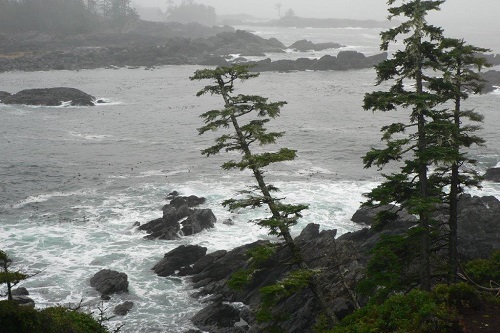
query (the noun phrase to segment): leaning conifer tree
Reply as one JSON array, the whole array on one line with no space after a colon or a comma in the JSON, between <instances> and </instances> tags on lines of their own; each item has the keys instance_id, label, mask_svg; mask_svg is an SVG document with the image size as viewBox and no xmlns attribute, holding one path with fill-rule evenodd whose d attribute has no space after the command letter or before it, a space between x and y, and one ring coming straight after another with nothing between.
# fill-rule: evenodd
<instances>
[{"instance_id":1,"label":"leaning conifer tree","mask_svg":"<svg viewBox=\"0 0 500 333\"><path fill-rule=\"evenodd\" d=\"M409 111L409 121L405 123L394 123L382 128L382 139L387 146L382 149L373 149L364 156L365 168L375 165L381 168L391 162L402 162L399 172L386 175L383 183L368 194L368 204L384 204L397 203L418 217L419 257L419 284L422 289L431 290L431 257L432 213L440 202L441 189L429 179L429 165L440 162L443 156L448 156L449 148L435 144L436 133L439 129L434 122L436 118L434 108L441 102L439 94L424 90L424 83L433 80L427 73L440 69L439 58L439 43L442 39L442 29L427 23L426 17L429 12L439 10L444 1L402 0L389 0L387 5L401 4L389 8L390 18L401 17L408 19L396 27L381 33L381 49L387 51L390 44L396 43L398 38L403 39L403 47L394 53L392 58L385 60L376 66L377 76L377 85L388 82L392 84L388 91L378 91L366 94L364 100L364 110L385 111L404 109Z\"/></svg>"},{"instance_id":2,"label":"leaning conifer tree","mask_svg":"<svg viewBox=\"0 0 500 333\"><path fill-rule=\"evenodd\" d=\"M478 73L483 68L489 66L485 58L478 55L490 50L470 45L461 39L444 38L440 44L441 51L440 60L442 67L443 75L435 79L430 83L429 88L441 95L444 102L451 102L454 106L449 110L445 111L445 121L451 124L451 136L443 143L450 146L451 161L437 170L442 176L443 185L449 185L449 191L447 201L449 205L449 220L448 253L449 279L451 283L456 281L458 270L457 254L458 240L457 232L458 228L458 200L465 187L479 186L480 178L473 167L477 162L468 156L465 150L474 145L484 145L484 140L475 134L481 127L472 123L482 122L483 116L473 110L463 110L462 103L472 94L479 94L483 87L483 81Z\"/></svg>"},{"instance_id":3,"label":"leaning conifer tree","mask_svg":"<svg viewBox=\"0 0 500 333\"><path fill-rule=\"evenodd\" d=\"M241 160L225 162L221 167L226 170L231 169L250 170L257 184L247 191L243 191L245 197L241 199L231 199L224 201L223 205L227 207L232 211L242 208L253 208L265 206L269 209L271 216L255 221L259 225L268 229L270 235L282 237L292 254L294 262L301 270L311 273L301 254L300 250L290 233L290 228L296 224L302 213L309 206L302 204L289 204L272 194L280 191L276 187L266 182L264 175L264 168L274 163L293 160L296 156L296 151L287 148L283 148L276 152L255 153L251 147L274 144L278 138L283 136L284 132L269 132L265 126L270 120L279 116L281 108L287 102L269 102L267 98L251 95L234 94L236 80L245 80L257 77L259 73L249 73L249 65L233 65L229 67L219 67L215 69L205 69L196 71L190 80L211 80L213 84L205 86L197 95L211 94L221 96L224 102L224 107L219 110L211 110L201 115L206 125L198 129L200 134L225 128L231 128L228 133L216 138L216 144L202 151L205 156L217 154L222 151L235 151L241 153ZM307 283L325 314L333 324L337 324L338 320L326 303L317 283L314 274L306 274L310 277Z\"/></svg>"},{"instance_id":4,"label":"leaning conifer tree","mask_svg":"<svg viewBox=\"0 0 500 333\"><path fill-rule=\"evenodd\" d=\"M19 271L14 271L10 270L10 266L12 261L9 257L6 252L0 250L0 284L7 284L7 292L6 297L7 295L8 300L13 300L12 289L13 287L23 280L27 279L29 276Z\"/></svg>"}]
</instances>

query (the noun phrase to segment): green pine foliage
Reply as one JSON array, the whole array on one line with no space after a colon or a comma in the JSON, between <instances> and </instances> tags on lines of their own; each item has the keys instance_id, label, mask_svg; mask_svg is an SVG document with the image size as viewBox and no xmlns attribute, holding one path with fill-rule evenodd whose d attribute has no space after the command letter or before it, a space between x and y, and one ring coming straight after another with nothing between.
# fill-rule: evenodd
<instances>
[{"instance_id":1,"label":"green pine foliage","mask_svg":"<svg viewBox=\"0 0 500 333\"><path fill-rule=\"evenodd\" d=\"M300 268L290 273L289 277L283 281L296 281L297 273L300 277L305 272L310 272L312 277L308 281L307 286L311 289L322 309L333 324L339 321L329 309L315 281L314 276L303 259L299 249L289 231L302 216L302 211L309 207L303 204L289 204L274 194L280 190L265 180L265 168L272 164L292 160L296 158L296 151L288 148L283 148L273 152L263 151L263 146L276 143L285 133L269 131L265 126L271 121L279 116L282 108L287 102L271 102L266 98L255 95L235 94L235 82L256 78L260 74L249 72L250 66L234 64L228 67L220 67L213 69L205 69L196 71L190 80L207 80L211 82L198 92L197 96L208 94L220 96L224 103L221 109L207 111L201 115L205 125L199 129L199 134L203 134L209 131L225 131L222 135L215 139L215 144L203 150L202 154L209 156L223 152L236 152L240 154L240 160L231 160L223 164L222 168L226 170L234 169L251 171L256 184L240 192L239 198L232 198L224 201L223 205L233 211L245 208L253 208L262 207L267 208L270 213L268 217L255 221L258 225L267 229L270 235L281 237L292 253L292 264L296 264ZM233 287L240 288L251 279L252 271L243 271L233 274L230 282ZM283 282L263 288L263 299L278 297L285 288ZM271 253L260 250L256 257L266 256ZM256 266L249 268L255 270ZM277 317L271 318L276 321Z\"/></svg>"},{"instance_id":2,"label":"green pine foliage","mask_svg":"<svg viewBox=\"0 0 500 333\"><path fill-rule=\"evenodd\" d=\"M374 301L382 301L392 294L400 292L407 292L418 283L418 274L416 258L415 259L414 250L418 245L418 233L415 232L405 237L397 235L383 235L380 241L370 253L371 257L366 270L366 275L364 279L359 282L356 288L359 294L370 297Z\"/></svg>"},{"instance_id":3,"label":"green pine foliage","mask_svg":"<svg viewBox=\"0 0 500 333\"><path fill-rule=\"evenodd\" d=\"M431 284L431 231L433 224L430 216L440 202L441 185L431 181L429 175L429 166L440 162L447 153L443 147L437 144L435 136L437 128L435 107L441 102L439 94L424 90L424 83L433 79L426 74L440 69L438 44L442 38L442 29L428 24L426 18L428 12L438 10L444 1L424 1L420 0L406 1L389 0L389 18L402 17L408 19L397 27L381 33L381 49L387 51L390 44L396 43L399 38L403 39L403 49L396 51L391 58L376 66L377 76L377 85L387 81L392 84L388 91L378 91L364 95L364 110L387 111L403 109L409 112L408 122L391 124L382 128L382 140L387 147L380 149L373 149L365 155L363 161L366 168L376 166L382 169L387 163L396 162L401 166L398 173L384 175L385 181L367 195L369 205L396 203L419 217L420 244L418 253L420 264L420 285L423 289L430 290Z\"/></svg>"},{"instance_id":4,"label":"green pine foliage","mask_svg":"<svg viewBox=\"0 0 500 333\"><path fill-rule=\"evenodd\" d=\"M467 274L474 282L487 287L500 287L500 251L495 251L491 257L492 258L484 259L478 259L468 262L465 266L465 271Z\"/></svg>"},{"instance_id":5,"label":"green pine foliage","mask_svg":"<svg viewBox=\"0 0 500 333\"><path fill-rule=\"evenodd\" d=\"M211 110L201 115L204 120L205 125L199 129L199 134L232 128L215 140L216 144L203 150L202 154L209 156L225 151L226 152L236 151L241 153L241 159L228 161L221 166L224 170L236 169L243 170L247 169L251 170L258 184L240 193L244 198L226 200L223 204L232 211L242 208L253 208L267 206L273 215L257 222L260 226L268 228L270 234L287 238L291 227L297 222L307 205L297 205L285 204L282 200L270 194L279 190L275 187L265 182L263 169L271 164L295 159L297 151L286 148L282 148L275 152L269 152L255 153L251 147L275 144L278 139L283 136L284 132L272 132L267 130L266 124L280 115L281 109L287 102L269 102L267 98L254 95L234 94L235 82L258 77L258 73L249 73L249 65L234 65L230 67L221 67L214 69L197 70L191 80L209 80L214 83L206 86L198 92L197 97L206 94L219 95L223 98L224 108L217 110Z\"/></svg>"},{"instance_id":6,"label":"green pine foliage","mask_svg":"<svg viewBox=\"0 0 500 333\"><path fill-rule=\"evenodd\" d=\"M38 310L24 306L20 306L11 301L0 301L0 331L4 333L109 333L108 329L103 325L97 321L89 314L77 311L73 311L62 307L50 307L42 310Z\"/></svg>"},{"instance_id":7,"label":"green pine foliage","mask_svg":"<svg viewBox=\"0 0 500 333\"><path fill-rule=\"evenodd\" d=\"M349 316L344 319L339 326L327 332L332 333L371 333L375 332L394 333L447 333L458 332L458 318L455 310L447 305L441 298L432 293L419 290L413 290L407 294L400 294L389 297L381 304L371 304Z\"/></svg>"},{"instance_id":8,"label":"green pine foliage","mask_svg":"<svg viewBox=\"0 0 500 333\"><path fill-rule=\"evenodd\" d=\"M23 280L27 279L30 276L20 271L12 271L10 268L12 261L4 250L0 250L0 285L6 284L7 288L7 292L6 297L7 295L8 300L12 300L12 288L16 285Z\"/></svg>"}]
</instances>

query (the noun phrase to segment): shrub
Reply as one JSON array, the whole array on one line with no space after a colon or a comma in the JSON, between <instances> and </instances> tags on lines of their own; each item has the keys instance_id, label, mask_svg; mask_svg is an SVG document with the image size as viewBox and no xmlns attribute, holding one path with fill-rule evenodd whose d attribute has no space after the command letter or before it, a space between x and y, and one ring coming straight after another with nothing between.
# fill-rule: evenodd
<instances>
[{"instance_id":1,"label":"shrub","mask_svg":"<svg viewBox=\"0 0 500 333\"><path fill-rule=\"evenodd\" d=\"M61 307L52 307L40 310L18 305L11 301L0 301L0 321L1 325L0 329L2 333L109 333L109 331L89 314L71 310Z\"/></svg>"},{"instance_id":2,"label":"shrub","mask_svg":"<svg viewBox=\"0 0 500 333\"><path fill-rule=\"evenodd\" d=\"M456 316L445 303L441 303L430 293L418 290L414 290L405 295L396 295L389 297L386 301L381 304L371 304L349 316L344 319L339 326L328 332L333 333L372 333L376 332L393 333L414 333L437 332L451 332L455 326Z\"/></svg>"}]
</instances>

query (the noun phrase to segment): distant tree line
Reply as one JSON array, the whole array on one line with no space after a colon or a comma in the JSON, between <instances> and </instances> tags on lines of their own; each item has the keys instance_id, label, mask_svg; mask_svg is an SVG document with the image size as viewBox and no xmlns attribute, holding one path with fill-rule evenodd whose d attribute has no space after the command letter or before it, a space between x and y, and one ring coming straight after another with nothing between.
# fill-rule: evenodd
<instances>
[{"instance_id":1,"label":"distant tree line","mask_svg":"<svg viewBox=\"0 0 500 333\"><path fill-rule=\"evenodd\" d=\"M15 32L36 31L56 33L65 33L69 34L89 32L104 27L113 27L122 26L128 22L137 18L137 14L131 4L131 0L0 0L0 32Z\"/></svg>"},{"instance_id":2,"label":"distant tree line","mask_svg":"<svg viewBox=\"0 0 500 333\"><path fill-rule=\"evenodd\" d=\"M170 0L167 4L168 5L167 12L167 21L174 22L187 23L196 22L204 25L211 26L215 25L217 21L217 17L216 12L214 7L196 3L192 0L183 0L179 5L175 5L174 1Z\"/></svg>"}]
</instances>

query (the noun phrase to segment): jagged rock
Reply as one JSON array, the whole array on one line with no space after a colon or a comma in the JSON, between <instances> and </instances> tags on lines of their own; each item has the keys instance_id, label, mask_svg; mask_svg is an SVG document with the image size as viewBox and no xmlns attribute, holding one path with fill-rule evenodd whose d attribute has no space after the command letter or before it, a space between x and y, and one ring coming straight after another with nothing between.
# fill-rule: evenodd
<instances>
[{"instance_id":1,"label":"jagged rock","mask_svg":"<svg viewBox=\"0 0 500 333\"><path fill-rule=\"evenodd\" d=\"M488 71L480 74L481 78L486 81L483 89L482 92L484 93L488 93L493 92L496 88L496 87L500 86L500 71L492 70ZM500 59L500 55L497 55L497 58Z\"/></svg>"},{"instance_id":2,"label":"jagged rock","mask_svg":"<svg viewBox=\"0 0 500 333\"><path fill-rule=\"evenodd\" d=\"M176 197L180 195L178 191L173 191L169 193L166 198L169 200L171 200Z\"/></svg>"},{"instance_id":3,"label":"jagged rock","mask_svg":"<svg viewBox=\"0 0 500 333\"><path fill-rule=\"evenodd\" d=\"M335 49L340 48L345 46L337 43L330 42L328 43L320 43L316 44L310 41L303 39L305 40L301 40L297 41L288 47L289 49L293 49L293 50L305 52L308 51L320 51L328 49Z\"/></svg>"},{"instance_id":4,"label":"jagged rock","mask_svg":"<svg viewBox=\"0 0 500 333\"><path fill-rule=\"evenodd\" d=\"M408 213L405 209L401 209L394 205L383 205L385 206L371 207L362 207L357 210L350 220L356 223L362 223L368 225L374 225L376 217L380 212L388 211L386 212L396 213L398 221L406 221L410 223L410 225L416 223L417 219L413 216Z\"/></svg>"},{"instance_id":5,"label":"jagged rock","mask_svg":"<svg viewBox=\"0 0 500 333\"><path fill-rule=\"evenodd\" d=\"M215 216L212 211L213 210L207 209L200 210L196 210L185 220L181 223L182 227L181 230L185 236L192 235L200 232L205 229L212 228L217 220Z\"/></svg>"},{"instance_id":6,"label":"jagged rock","mask_svg":"<svg viewBox=\"0 0 500 333\"><path fill-rule=\"evenodd\" d=\"M59 106L63 104L63 102L69 102L73 106L93 106L96 98L77 89L71 88L59 87L57 88L33 89L23 90L15 94L3 98L1 103L8 104L39 105L48 106Z\"/></svg>"},{"instance_id":7,"label":"jagged rock","mask_svg":"<svg viewBox=\"0 0 500 333\"><path fill-rule=\"evenodd\" d=\"M461 196L458 205L458 228L459 246L458 250L461 260L465 261L480 258L488 258L494 250L500 250L500 202L496 197L492 196L479 197L466 194Z\"/></svg>"},{"instance_id":8,"label":"jagged rock","mask_svg":"<svg viewBox=\"0 0 500 333\"><path fill-rule=\"evenodd\" d=\"M192 265L196 262L206 254L207 248L196 245L182 245L165 254L163 259L155 265L152 269L157 275L165 277L172 275L177 271L183 271L183 275L188 275Z\"/></svg>"},{"instance_id":9,"label":"jagged rock","mask_svg":"<svg viewBox=\"0 0 500 333\"><path fill-rule=\"evenodd\" d=\"M139 230L144 230L149 234L144 238L148 239L152 239L171 240L179 238L178 234L180 230L180 226L177 220L167 219L165 217L153 220L140 226L139 225Z\"/></svg>"},{"instance_id":10,"label":"jagged rock","mask_svg":"<svg viewBox=\"0 0 500 333\"><path fill-rule=\"evenodd\" d=\"M219 56L210 56L212 57L208 57L203 61L202 61L200 65L207 66L212 66L221 67L228 66L228 64L229 64L227 60Z\"/></svg>"},{"instance_id":11,"label":"jagged rock","mask_svg":"<svg viewBox=\"0 0 500 333\"><path fill-rule=\"evenodd\" d=\"M4 91L0 91L0 103L3 99L7 98L11 96L11 93L6 92Z\"/></svg>"},{"instance_id":12,"label":"jagged rock","mask_svg":"<svg viewBox=\"0 0 500 333\"><path fill-rule=\"evenodd\" d=\"M173 240L180 237L179 233L181 230L181 220L187 217L182 223L182 231L185 236L195 234L207 228L213 228L216 221L215 214L209 209L190 209L190 207L194 207L199 205L205 203L206 199L202 197L198 197L193 195L188 197L173 195L169 204L165 205L162 209L163 213L163 217L149 222L139 226L139 230L147 231L148 235L144 238L151 239Z\"/></svg>"},{"instance_id":13,"label":"jagged rock","mask_svg":"<svg viewBox=\"0 0 500 333\"><path fill-rule=\"evenodd\" d=\"M296 237L295 240L298 243L305 243L317 238L320 234L319 230L320 226L319 224L310 223L303 229L299 236Z\"/></svg>"},{"instance_id":14,"label":"jagged rock","mask_svg":"<svg viewBox=\"0 0 500 333\"><path fill-rule=\"evenodd\" d=\"M500 167L494 167L496 168L491 168L487 170L486 174L484 175L484 179L488 181L496 182L500 182Z\"/></svg>"},{"instance_id":15,"label":"jagged rock","mask_svg":"<svg viewBox=\"0 0 500 333\"><path fill-rule=\"evenodd\" d=\"M198 197L193 195L187 197L179 196L174 197L170 202L170 205L175 206L173 207L178 208L186 204L190 207L194 207L205 203L206 199L202 197Z\"/></svg>"},{"instance_id":16,"label":"jagged rock","mask_svg":"<svg viewBox=\"0 0 500 333\"><path fill-rule=\"evenodd\" d=\"M224 225L228 225L231 226L235 224L233 220L231 219L227 219L222 222Z\"/></svg>"},{"instance_id":17,"label":"jagged rock","mask_svg":"<svg viewBox=\"0 0 500 333\"><path fill-rule=\"evenodd\" d=\"M318 226L313 224L308 225L296 240L299 246L304 260L311 269L318 269L317 279L318 287L329 302L330 308L341 318L351 313L355 307L347 287L352 289L365 277L366 267L370 252L383 234L405 235L410 227L415 224L415 219L406 213L396 215L396 220L376 227L368 228L345 234L335 239L336 230L324 230L320 232ZM298 268L292 264L292 253L285 244L277 244L275 253L267 260L261 262L248 283L239 290L234 290L228 287L228 282L234 272L249 268L250 261L248 250L270 243L261 241L242 246L228 252L223 251L206 255L193 265L192 274L193 288L200 288L194 296L202 296L211 295L211 301L196 319L196 324L202 331L223 332L223 328L216 328L218 315L221 305L225 302L241 302L252 310L257 310L261 303L261 288L281 280L292 270ZM466 260L488 256L495 249L500 249L500 201L494 197L473 197L464 194L459 201L459 249L460 257ZM269 324L278 324L285 332L312 333L319 307L310 289L306 288L291 296L282 300L272 309L271 315L277 317L281 313L290 314L285 320L273 323L258 323L251 310L245 313L240 309L232 314L230 324L239 316L249 325L248 332L262 332L269 328ZM374 213L365 211L362 220L366 222L366 216L373 220ZM362 306L367 300L357 299ZM340 266L343 274L341 279L338 269Z\"/></svg>"},{"instance_id":18,"label":"jagged rock","mask_svg":"<svg viewBox=\"0 0 500 333\"><path fill-rule=\"evenodd\" d=\"M128 278L125 273L121 273L117 271L107 269L103 269L94 275L90 280L90 285L102 294L107 294L107 295L115 293L128 292Z\"/></svg>"},{"instance_id":19,"label":"jagged rock","mask_svg":"<svg viewBox=\"0 0 500 333\"><path fill-rule=\"evenodd\" d=\"M259 72L270 71L297 71L314 70L318 71L337 70L344 70L355 69L370 68L379 63L387 58L387 53L383 53L368 57L361 53L353 51L340 51L338 56L326 55L318 59L314 59L300 58L296 60L282 60L272 61L268 59L255 62L250 62L248 63L256 66L250 70Z\"/></svg>"},{"instance_id":20,"label":"jagged rock","mask_svg":"<svg viewBox=\"0 0 500 333\"><path fill-rule=\"evenodd\" d=\"M332 310L340 320L341 320L356 310L355 304L350 300L344 298L338 297L340 298L337 298L333 301Z\"/></svg>"},{"instance_id":21,"label":"jagged rock","mask_svg":"<svg viewBox=\"0 0 500 333\"><path fill-rule=\"evenodd\" d=\"M13 296L28 296L29 294L28 290L24 287L18 287L20 288L13 289L11 293L12 293Z\"/></svg>"},{"instance_id":22,"label":"jagged rock","mask_svg":"<svg viewBox=\"0 0 500 333\"><path fill-rule=\"evenodd\" d=\"M338 67L338 61L337 57L329 55L325 55L319 59L312 65L311 69L316 70L330 70L334 69Z\"/></svg>"},{"instance_id":23,"label":"jagged rock","mask_svg":"<svg viewBox=\"0 0 500 333\"><path fill-rule=\"evenodd\" d=\"M24 306L34 308L35 306L35 301L29 297L27 296L21 295L17 295L19 296L13 296L12 301L21 306Z\"/></svg>"},{"instance_id":24,"label":"jagged rock","mask_svg":"<svg viewBox=\"0 0 500 333\"><path fill-rule=\"evenodd\" d=\"M192 322L203 331L207 331L213 333L238 333L247 332L244 328L235 326L241 319L240 310L228 304L222 303L218 303L200 310L192 319Z\"/></svg>"},{"instance_id":25,"label":"jagged rock","mask_svg":"<svg viewBox=\"0 0 500 333\"><path fill-rule=\"evenodd\" d=\"M120 304L114 308L113 313L116 315L125 316L133 308L134 304L134 303L130 301L123 302L125 303Z\"/></svg>"}]
</instances>

